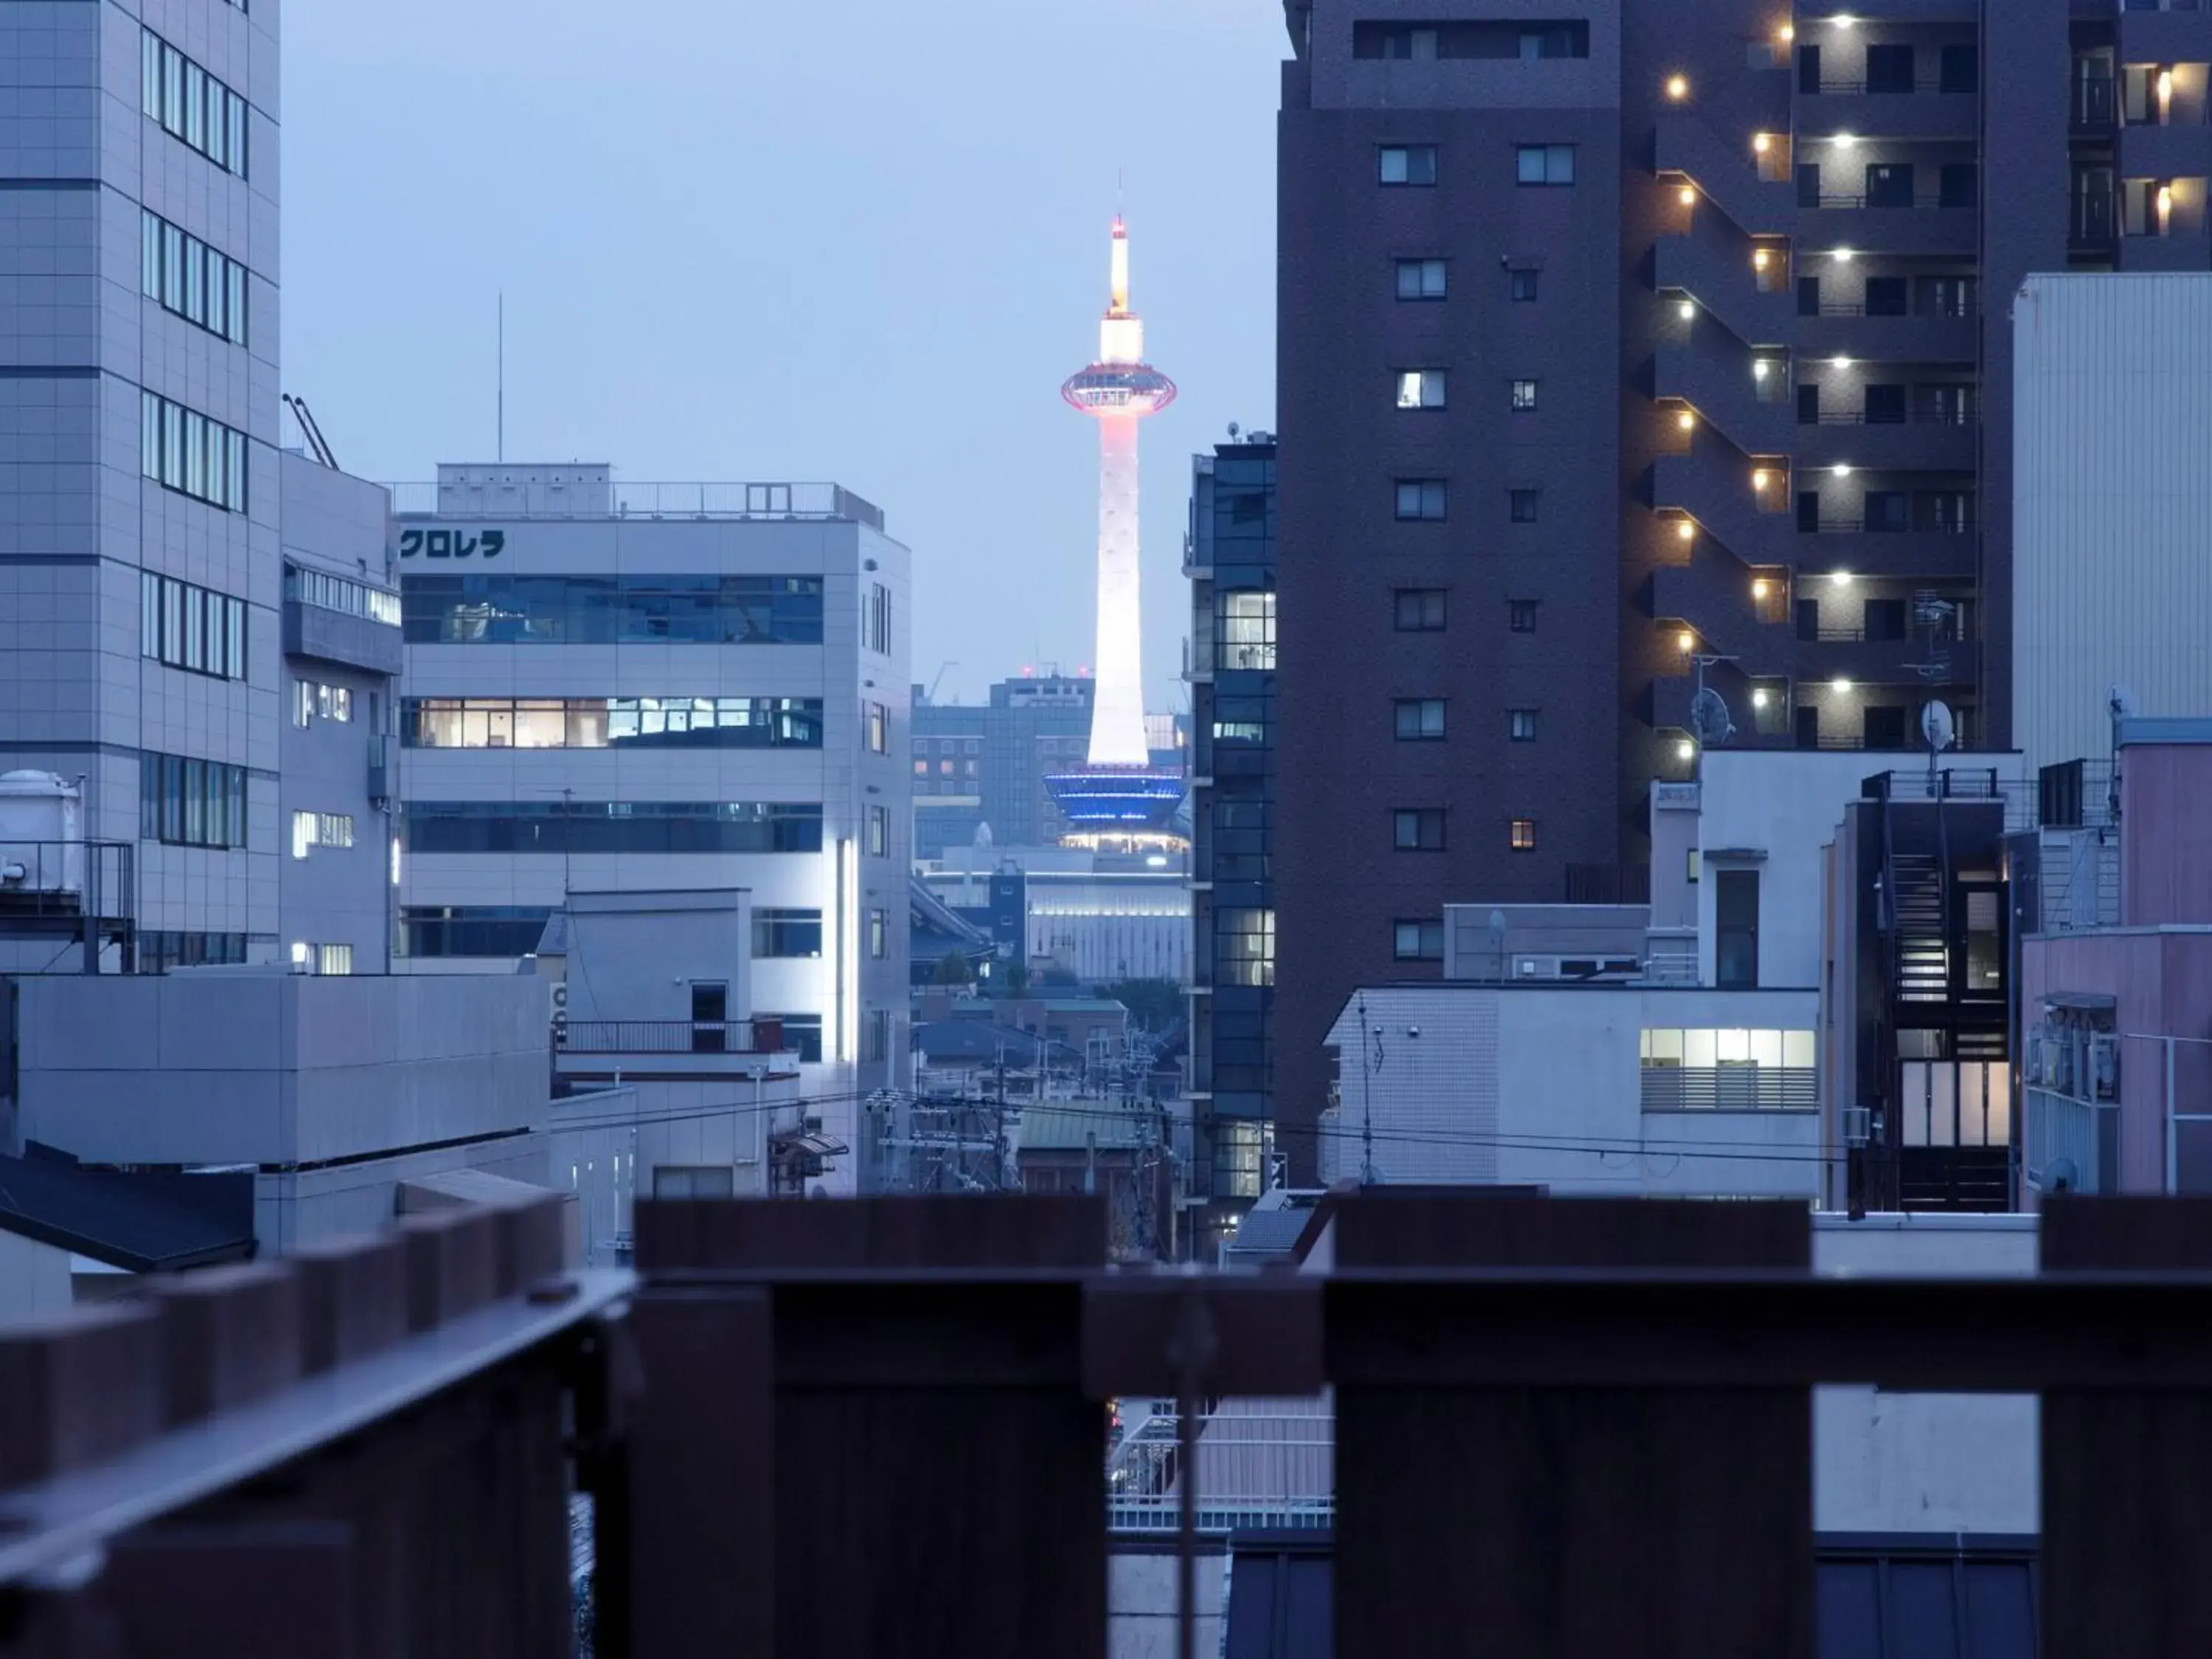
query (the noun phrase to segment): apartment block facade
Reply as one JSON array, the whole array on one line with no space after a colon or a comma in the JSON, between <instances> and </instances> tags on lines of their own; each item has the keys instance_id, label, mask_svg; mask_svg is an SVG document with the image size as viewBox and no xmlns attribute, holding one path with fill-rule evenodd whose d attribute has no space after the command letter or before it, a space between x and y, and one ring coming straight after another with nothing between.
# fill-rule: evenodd
<instances>
[{"instance_id":1,"label":"apartment block facade","mask_svg":"<svg viewBox=\"0 0 2212 1659\"><path fill-rule=\"evenodd\" d=\"M914 713L913 783L915 857L960 860L987 824L994 846L1035 846L1055 843L1068 827L1045 785L1048 775L1079 769L1088 747L1094 684L1089 678L1047 672L993 683L988 704L936 703L917 695Z\"/></svg>"},{"instance_id":2,"label":"apartment block facade","mask_svg":"<svg viewBox=\"0 0 2212 1659\"><path fill-rule=\"evenodd\" d=\"M1279 1094L1285 1124L1311 1123L1331 1089L1319 1037L1358 978L1434 975L1419 931L1452 898L1633 900L1647 890L1646 802L1652 781L1692 777L1702 747L1915 748L1922 706L1942 697L1966 748L2010 741L2012 296L2031 271L2212 269L2204 204L2212 149L2204 101L2212 15L2168 0L1874 0L1832 15L1726 0L1693 6L1619 0L1546 9L1445 0L1291 0L1279 138L1280 624L1291 672L1279 688L1279 764L1293 786L1278 825ZM1717 692L1725 716L1692 717L1699 687Z\"/></svg>"},{"instance_id":3,"label":"apartment block facade","mask_svg":"<svg viewBox=\"0 0 2212 1659\"><path fill-rule=\"evenodd\" d=\"M605 465L444 465L435 485L401 487L395 520L407 660L398 742L401 814L399 946L407 971L473 971L537 951L548 919L570 893L745 889L750 896L750 1017L775 1019L802 1063L802 1091L836 1138L858 1147L861 1099L907 1077L909 813L908 556L872 505L832 484L618 485ZM708 1006L694 1016L710 1024L734 1017Z\"/></svg>"},{"instance_id":4,"label":"apartment block facade","mask_svg":"<svg viewBox=\"0 0 2212 1659\"><path fill-rule=\"evenodd\" d=\"M1275 935L1270 833L1278 796L1275 760L1276 449L1271 435L1255 434L1194 457L1186 565L1193 598L1190 670L1193 734L1191 890L1193 926L1190 1076L1194 1118L1190 1191L1198 1206L1196 1259L1212 1259L1203 1234L1217 1234L1265 1188L1273 1146Z\"/></svg>"},{"instance_id":5,"label":"apartment block facade","mask_svg":"<svg viewBox=\"0 0 2212 1659\"><path fill-rule=\"evenodd\" d=\"M82 790L84 836L116 851L95 859L146 962L276 960L279 948L279 638L276 109L278 0L131 0L126 3L17 3L0 13L0 769L54 773ZM37 969L52 950L32 942L8 964Z\"/></svg>"}]
</instances>

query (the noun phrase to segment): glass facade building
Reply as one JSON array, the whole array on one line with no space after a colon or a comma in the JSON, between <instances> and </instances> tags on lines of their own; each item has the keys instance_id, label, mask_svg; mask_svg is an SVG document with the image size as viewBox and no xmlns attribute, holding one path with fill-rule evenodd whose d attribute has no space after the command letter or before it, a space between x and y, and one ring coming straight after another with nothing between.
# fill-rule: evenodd
<instances>
[{"instance_id":1,"label":"glass facade building","mask_svg":"<svg viewBox=\"0 0 2212 1659\"><path fill-rule=\"evenodd\" d=\"M1274 1110L1273 1026L1275 935L1270 833L1276 798L1275 705L1276 451L1273 437L1254 435L1194 457L1187 567L1192 586L1194 978L1191 1024L1194 1195L1203 1199L1199 1252L1264 1188L1272 1152Z\"/></svg>"}]
</instances>

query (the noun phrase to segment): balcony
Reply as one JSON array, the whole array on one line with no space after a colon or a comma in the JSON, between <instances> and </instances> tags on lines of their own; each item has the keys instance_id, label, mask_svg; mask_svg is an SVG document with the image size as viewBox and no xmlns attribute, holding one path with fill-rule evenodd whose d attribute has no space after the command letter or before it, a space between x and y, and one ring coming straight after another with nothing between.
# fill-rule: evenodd
<instances>
[{"instance_id":1,"label":"balcony","mask_svg":"<svg viewBox=\"0 0 2212 1659\"><path fill-rule=\"evenodd\" d=\"M2202 272L2212 266L2212 234L2201 232L2164 235L2128 235L2118 241L2118 264L2127 271L2177 271Z\"/></svg>"},{"instance_id":2,"label":"balcony","mask_svg":"<svg viewBox=\"0 0 2212 1659\"><path fill-rule=\"evenodd\" d=\"M1980 659L1979 642L1969 641L1930 641L1867 639L1859 630L1824 629L1814 639L1799 638L1796 647L1799 678L1808 680L1846 679L1860 684L1940 687L1972 687L1977 681Z\"/></svg>"},{"instance_id":3,"label":"balcony","mask_svg":"<svg viewBox=\"0 0 2212 1659\"><path fill-rule=\"evenodd\" d=\"M718 1021L678 1019L593 1020L558 1023L556 1028L555 1048L561 1054L580 1056L755 1055L789 1053L780 1020Z\"/></svg>"},{"instance_id":4,"label":"balcony","mask_svg":"<svg viewBox=\"0 0 2212 1659\"><path fill-rule=\"evenodd\" d=\"M1801 468L1816 470L1843 463L1859 470L1887 472L1930 471L1969 473L1977 466L1981 431L1978 422L1920 421L1905 422L1869 422L1860 412L1846 411L1824 414L1817 423L1801 424L1797 428L1796 459Z\"/></svg>"},{"instance_id":5,"label":"balcony","mask_svg":"<svg viewBox=\"0 0 2212 1659\"><path fill-rule=\"evenodd\" d=\"M2117 171L2119 177L2129 179L2202 179L2212 174L2212 126L2201 122L2177 123L2167 125L2134 123L2121 127L2118 139Z\"/></svg>"},{"instance_id":6,"label":"balcony","mask_svg":"<svg viewBox=\"0 0 2212 1659\"><path fill-rule=\"evenodd\" d=\"M1861 520L1823 519L1818 532L1798 534L1796 562L1802 571L1820 573L1843 568L1863 576L1929 578L1966 580L1975 578L1978 552L1977 526L1960 532L1927 530L1894 532L1867 529Z\"/></svg>"},{"instance_id":7,"label":"balcony","mask_svg":"<svg viewBox=\"0 0 2212 1659\"><path fill-rule=\"evenodd\" d=\"M2188 0L2122 0L2117 30L2117 60L2127 64L2165 64L2203 63L2212 59L2212 11Z\"/></svg>"},{"instance_id":8,"label":"balcony","mask_svg":"<svg viewBox=\"0 0 2212 1659\"><path fill-rule=\"evenodd\" d=\"M1922 76L1910 92L1869 91L1863 82L1823 81L1819 92L1799 96L1797 119L1799 131L1814 134L1852 133L1873 140L1974 139L1978 131L1979 99L1977 91L1948 91L1938 76Z\"/></svg>"},{"instance_id":9,"label":"balcony","mask_svg":"<svg viewBox=\"0 0 2212 1659\"><path fill-rule=\"evenodd\" d=\"M1978 246L1979 215L1975 204L1946 205L1936 193L1922 193L1909 205L1873 205L1863 195L1822 195L1816 207L1801 210L1799 240L1802 258L1844 247L1860 254L1972 254Z\"/></svg>"},{"instance_id":10,"label":"balcony","mask_svg":"<svg viewBox=\"0 0 2212 1659\"><path fill-rule=\"evenodd\" d=\"M1829 306L1815 317L1801 317L1797 325L1797 348L1802 358L1817 358L1843 355L1875 363L1972 363L1979 358L1980 324L1978 314L1868 315L1857 306Z\"/></svg>"},{"instance_id":11,"label":"balcony","mask_svg":"<svg viewBox=\"0 0 2212 1659\"><path fill-rule=\"evenodd\" d=\"M1786 180L1769 181L1759 179L1750 149L1723 140L1698 115L1662 114L1656 123L1655 163L1658 173L1686 174L1705 197L1747 234L1785 234L1796 226L1797 216L1793 184ZM1787 130L1786 102L1778 101L1775 131Z\"/></svg>"},{"instance_id":12,"label":"balcony","mask_svg":"<svg viewBox=\"0 0 2212 1659\"><path fill-rule=\"evenodd\" d=\"M1835 1599L1815 1568L1814 1388L1844 1382L1897 1392L2041 1395L2027 1500L2041 1523L2032 1595L2006 1617L2053 1659L2167 1659L2212 1622L2212 1583L2188 1524L2203 1480L2183 1431L2212 1390L2212 1293L2185 1252L2212 1224L2204 1200L2071 1201L2043 1212L2036 1272L1958 1278L1814 1272L1814 1224L1802 1203L1559 1200L1500 1193L1342 1196L1328 1273L1109 1273L1102 1200L987 1198L641 1203L635 1274L564 1268L559 1202L450 1209L305 1256L178 1277L154 1296L81 1307L0 1348L0 1377L24 1405L0 1449L0 1568L14 1642L24 1653L474 1653L566 1659L586 1607L599 1653L1103 1658L1109 1650L1109 1401L1136 1415L1132 1454L1177 1501L1146 1529L1169 1549L1176 1645L1195 1650L1202 1484L1256 1516L1321 1518L1289 1499L1328 1497L1330 1560L1304 1616L1342 1659L1440 1653L1470 1630L1498 1656L1808 1653ZM1940 1609L1947 1655L1976 1584L1938 1552L1908 1593ZM1205 1401L1316 1399L1328 1390L1328 1415L1270 1405L1209 1448ZM1255 1597L1240 1565L1231 1616Z\"/></svg>"},{"instance_id":13,"label":"balcony","mask_svg":"<svg viewBox=\"0 0 2212 1659\"><path fill-rule=\"evenodd\" d=\"M285 655L313 659L392 677L400 675L404 665L404 647L400 627L289 597L283 603L283 648Z\"/></svg>"}]
</instances>

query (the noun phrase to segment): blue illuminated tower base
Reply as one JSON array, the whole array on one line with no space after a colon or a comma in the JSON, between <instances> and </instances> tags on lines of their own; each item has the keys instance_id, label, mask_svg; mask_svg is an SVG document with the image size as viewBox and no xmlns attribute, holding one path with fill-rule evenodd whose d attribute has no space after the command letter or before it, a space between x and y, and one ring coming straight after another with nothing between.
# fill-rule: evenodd
<instances>
[{"instance_id":1,"label":"blue illuminated tower base","mask_svg":"<svg viewBox=\"0 0 2212 1659\"><path fill-rule=\"evenodd\" d=\"M1115 836L1166 833L1183 796L1187 781L1183 774L1147 768L1098 768L1046 776L1045 786L1073 834Z\"/></svg>"}]
</instances>

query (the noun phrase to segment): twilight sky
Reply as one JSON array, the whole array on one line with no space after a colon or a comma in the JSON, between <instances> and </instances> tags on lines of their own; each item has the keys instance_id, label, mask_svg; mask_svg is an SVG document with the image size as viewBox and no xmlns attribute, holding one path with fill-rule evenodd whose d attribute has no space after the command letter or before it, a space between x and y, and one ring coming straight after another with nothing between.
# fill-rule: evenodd
<instances>
[{"instance_id":1,"label":"twilight sky","mask_svg":"<svg viewBox=\"0 0 2212 1659\"><path fill-rule=\"evenodd\" d=\"M507 455L514 460L609 460L629 480L836 479L878 504L916 556L915 676L969 702L1027 663L1074 668L1091 657L1097 439L1055 389L1095 352L1118 170L1125 176L1134 294L1152 361L1179 382L1179 402L1145 428L1146 706L1178 708L1188 588L1178 574L1192 452L1223 438L1227 422L1273 428L1273 112L1285 33L1274 0L380 0L374 6L293 3L284 14L283 302L285 389L307 398L346 470L384 481L428 478L440 459L489 459L495 447L495 295L507 291Z\"/></svg>"}]
</instances>

